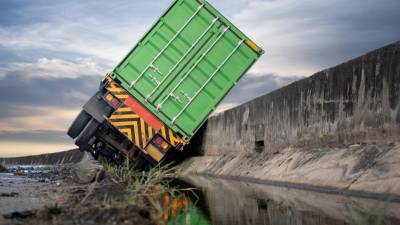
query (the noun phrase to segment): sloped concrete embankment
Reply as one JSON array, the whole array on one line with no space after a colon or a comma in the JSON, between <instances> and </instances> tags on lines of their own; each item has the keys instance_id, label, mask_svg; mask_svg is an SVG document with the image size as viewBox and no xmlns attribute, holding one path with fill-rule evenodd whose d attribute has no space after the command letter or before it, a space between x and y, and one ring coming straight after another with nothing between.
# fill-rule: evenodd
<instances>
[{"instance_id":1,"label":"sloped concrete embankment","mask_svg":"<svg viewBox=\"0 0 400 225\"><path fill-rule=\"evenodd\" d=\"M54 165L59 164L76 163L80 162L83 158L85 154L76 149L72 150L49 154L45 154L30 156L10 158L0 158L0 164L7 165Z\"/></svg>"},{"instance_id":2,"label":"sloped concrete embankment","mask_svg":"<svg viewBox=\"0 0 400 225\"><path fill-rule=\"evenodd\" d=\"M329 69L319 72L308 78L299 81L266 95L210 118L206 126L193 143L192 150L199 152L201 156L191 158L182 165L185 173L197 173L230 178L262 180L284 185L318 189L322 186L326 190L344 192L348 191L359 192L400 194L400 41Z\"/></svg>"}]
</instances>

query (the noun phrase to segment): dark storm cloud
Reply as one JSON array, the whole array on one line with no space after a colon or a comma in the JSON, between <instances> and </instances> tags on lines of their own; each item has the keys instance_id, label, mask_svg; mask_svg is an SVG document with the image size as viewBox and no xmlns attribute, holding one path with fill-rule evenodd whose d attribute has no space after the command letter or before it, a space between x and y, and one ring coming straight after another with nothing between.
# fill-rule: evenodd
<instances>
[{"instance_id":1,"label":"dark storm cloud","mask_svg":"<svg viewBox=\"0 0 400 225\"><path fill-rule=\"evenodd\" d=\"M308 15L303 14L307 19L304 25L299 27L299 29L310 30L321 28L321 31L316 33L307 40L303 39L304 47L299 49L300 54L304 52L302 61L308 64L314 63L321 65L321 69L344 61L396 41L400 39L400 1L396 0L384 0L382 1L368 0L362 1L333 1L322 8L311 11Z\"/></svg>"},{"instance_id":2,"label":"dark storm cloud","mask_svg":"<svg viewBox=\"0 0 400 225\"><path fill-rule=\"evenodd\" d=\"M370 0L360 0L348 1L342 0L320 1L312 0L308 1L288 0L271 1L263 0L243 1L242 2L243 7L237 9L238 13L232 15L232 20L268 52L256 66L256 72L260 74L267 73L299 74L305 76L363 54L367 52L391 43L400 39L400 0L384 0L380 1ZM230 8L229 0L223 0L216 3L222 7Z\"/></svg>"},{"instance_id":3,"label":"dark storm cloud","mask_svg":"<svg viewBox=\"0 0 400 225\"><path fill-rule=\"evenodd\" d=\"M21 14L20 15L20 10L26 5L23 1L7 0L4 0L0 1L0 8L2 9L2 13L0 13L0 25L3 26L19 25L25 20Z\"/></svg>"},{"instance_id":4,"label":"dark storm cloud","mask_svg":"<svg viewBox=\"0 0 400 225\"><path fill-rule=\"evenodd\" d=\"M262 74L270 73L297 74L305 76L395 41L400 38L400 0L356 0L352 1L338 0L323 1L313 0L302 1L294 0L234 0L209 0L214 4L236 24L265 49L267 53L251 72ZM58 58L71 60L75 57L90 57L101 65L114 66L117 62L146 30L171 1L167 0L151 1L131 1L127 0L113 1L81 1L77 0L65 1L30 1L26 0L14 1L2 1L1 14L5 16L0 21L15 23L12 27L6 26L1 36L8 37L3 42L14 45L13 51L21 51L18 56L23 56L25 61L31 61L39 57ZM5 58L0 56L0 62Z\"/></svg>"},{"instance_id":5,"label":"dark storm cloud","mask_svg":"<svg viewBox=\"0 0 400 225\"><path fill-rule=\"evenodd\" d=\"M14 132L0 132L0 140L14 141L23 142L36 142L57 143L71 143L71 139L67 136L65 132L49 130L36 130L38 131Z\"/></svg>"},{"instance_id":6,"label":"dark storm cloud","mask_svg":"<svg viewBox=\"0 0 400 225\"><path fill-rule=\"evenodd\" d=\"M97 76L85 76L74 78L65 78L37 77L27 78L21 74L8 74L2 79L0 79L0 105L2 106L0 112L0 117L17 116L23 116L27 114L31 115L36 113L35 112L19 111L17 110L19 106L38 106L65 107L78 108L95 92L98 87L101 77Z\"/></svg>"},{"instance_id":7,"label":"dark storm cloud","mask_svg":"<svg viewBox=\"0 0 400 225\"><path fill-rule=\"evenodd\" d=\"M25 77L21 74L11 74L6 75L3 79L0 79L0 103L1 107L0 114L0 121L23 120L27 117L43 117L46 112L46 107L50 107L54 109L60 108L61 114L64 109L78 109L94 94L98 87L101 76L83 76L75 78L51 77ZM0 141L34 142L53 143L60 143L71 144L71 139L67 136L65 131L51 130L43 130L39 125L38 127L28 128L25 131L22 129L18 131L10 131L4 130L0 131ZM48 116L52 116L50 113ZM65 129L68 127L62 127Z\"/></svg>"}]
</instances>

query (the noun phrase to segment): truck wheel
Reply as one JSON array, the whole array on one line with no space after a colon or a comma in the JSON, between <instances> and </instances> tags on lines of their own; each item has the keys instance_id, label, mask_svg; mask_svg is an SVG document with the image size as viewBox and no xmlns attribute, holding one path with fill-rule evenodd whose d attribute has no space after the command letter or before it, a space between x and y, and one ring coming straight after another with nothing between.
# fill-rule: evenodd
<instances>
[{"instance_id":1,"label":"truck wheel","mask_svg":"<svg viewBox=\"0 0 400 225\"><path fill-rule=\"evenodd\" d=\"M78 146L81 151L83 151L88 150L88 149L90 146L89 142L94 136L99 126L99 124L93 117L87 124L80 134L76 140L75 144Z\"/></svg>"},{"instance_id":2,"label":"truck wheel","mask_svg":"<svg viewBox=\"0 0 400 225\"><path fill-rule=\"evenodd\" d=\"M67 134L72 138L74 139L79 136L79 135L85 127L85 126L89 121L91 117L88 113L83 110L82 110L72 124L68 130Z\"/></svg>"}]
</instances>

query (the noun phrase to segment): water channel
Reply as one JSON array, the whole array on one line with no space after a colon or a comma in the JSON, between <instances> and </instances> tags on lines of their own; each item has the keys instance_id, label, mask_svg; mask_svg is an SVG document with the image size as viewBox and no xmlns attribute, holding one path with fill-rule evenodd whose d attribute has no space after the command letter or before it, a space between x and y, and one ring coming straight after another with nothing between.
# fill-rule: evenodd
<instances>
[{"instance_id":1,"label":"water channel","mask_svg":"<svg viewBox=\"0 0 400 225\"><path fill-rule=\"evenodd\" d=\"M386 201L331 194L258 184L199 176L185 177L174 183L178 188L193 188L185 194L182 200L174 205L189 206L184 209L174 213L174 217L169 219L167 224L232 225L350 225L373 224L380 225L387 224L400 225L400 203L392 202L389 198Z\"/></svg>"}]
</instances>

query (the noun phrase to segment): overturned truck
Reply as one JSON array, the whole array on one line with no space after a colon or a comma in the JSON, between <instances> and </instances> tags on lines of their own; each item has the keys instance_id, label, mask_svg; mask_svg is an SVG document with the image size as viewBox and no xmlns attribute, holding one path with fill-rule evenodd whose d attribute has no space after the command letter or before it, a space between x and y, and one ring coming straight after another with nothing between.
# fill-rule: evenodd
<instances>
[{"instance_id":1,"label":"overturned truck","mask_svg":"<svg viewBox=\"0 0 400 225\"><path fill-rule=\"evenodd\" d=\"M84 105L83 109L69 128L68 133L80 150L90 152L95 156L101 155L118 162L127 157L135 161L139 167L173 160L177 153L185 149L191 139L224 97L264 52L210 4L202 0L176 0L111 73L110 71L101 82L98 92Z\"/></svg>"}]
</instances>

